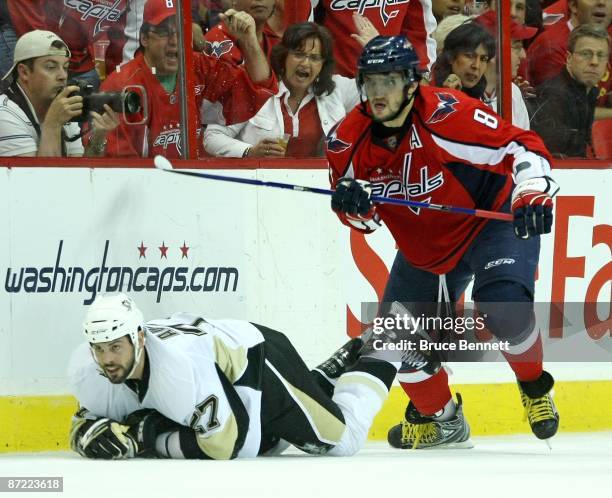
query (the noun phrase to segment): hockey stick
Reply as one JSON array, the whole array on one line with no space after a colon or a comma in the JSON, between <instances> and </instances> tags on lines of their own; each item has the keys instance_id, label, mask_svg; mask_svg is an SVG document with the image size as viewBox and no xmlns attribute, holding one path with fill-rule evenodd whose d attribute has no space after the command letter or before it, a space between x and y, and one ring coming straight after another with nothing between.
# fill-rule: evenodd
<instances>
[{"instance_id":1,"label":"hockey stick","mask_svg":"<svg viewBox=\"0 0 612 498\"><path fill-rule=\"evenodd\" d=\"M278 182L257 180L205 173L172 169L172 164L163 156L157 155L154 159L154 163L156 168L161 170L183 175L213 180L267 187L279 188L283 189L327 195L333 195L334 190L314 187L309 187ZM505 221L513 221L513 214L486 210L452 206L435 204L380 196L371 196L371 200L375 203L382 204L393 204L416 208L432 209L439 211L457 213L474 216L482 218L495 219Z\"/></svg>"}]
</instances>

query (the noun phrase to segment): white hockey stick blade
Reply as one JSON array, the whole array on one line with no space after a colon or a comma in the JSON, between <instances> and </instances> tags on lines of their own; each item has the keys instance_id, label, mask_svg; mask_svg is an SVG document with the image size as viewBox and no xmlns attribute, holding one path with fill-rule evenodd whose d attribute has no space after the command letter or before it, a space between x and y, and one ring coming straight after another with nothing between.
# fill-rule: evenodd
<instances>
[{"instance_id":1,"label":"white hockey stick blade","mask_svg":"<svg viewBox=\"0 0 612 498\"><path fill-rule=\"evenodd\" d=\"M160 155L156 155L154 158L154 164L157 169L166 170L171 170L173 169L172 165L169 160L164 157Z\"/></svg>"}]
</instances>

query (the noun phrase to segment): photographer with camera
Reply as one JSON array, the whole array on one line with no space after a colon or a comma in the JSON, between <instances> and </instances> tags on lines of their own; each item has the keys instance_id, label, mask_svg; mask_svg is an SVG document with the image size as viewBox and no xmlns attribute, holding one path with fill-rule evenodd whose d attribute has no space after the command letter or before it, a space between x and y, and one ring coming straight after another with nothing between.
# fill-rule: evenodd
<instances>
[{"instance_id":1,"label":"photographer with camera","mask_svg":"<svg viewBox=\"0 0 612 498\"><path fill-rule=\"evenodd\" d=\"M24 34L17 42L13 59L13 66L3 79L3 93L0 97L0 156L29 156L50 157L83 156L98 156L103 154L107 133L119 126L119 120L115 112L107 105L97 109L86 105L79 85L67 85L67 75L70 52L65 42L52 32L37 30ZM81 132L78 122L82 122L91 118L89 145L84 149L81 138Z\"/></svg>"}]
</instances>

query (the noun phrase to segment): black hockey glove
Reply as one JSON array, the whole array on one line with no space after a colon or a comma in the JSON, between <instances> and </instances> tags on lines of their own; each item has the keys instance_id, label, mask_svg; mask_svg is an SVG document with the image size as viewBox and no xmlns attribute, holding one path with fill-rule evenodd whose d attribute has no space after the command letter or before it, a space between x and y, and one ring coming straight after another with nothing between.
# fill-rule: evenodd
<instances>
[{"instance_id":1,"label":"black hockey glove","mask_svg":"<svg viewBox=\"0 0 612 498\"><path fill-rule=\"evenodd\" d=\"M151 409L143 409L132 413L126 418L126 423L129 427L128 434L137 442L138 448L137 453L139 457L150 458L158 457L155 448L155 443L158 435L171 430L179 430L182 426L167 418L156 411Z\"/></svg>"},{"instance_id":2,"label":"black hockey glove","mask_svg":"<svg viewBox=\"0 0 612 498\"><path fill-rule=\"evenodd\" d=\"M331 204L332 209L337 212L342 212L348 215L365 217L369 214L373 207L373 203L370 198L371 196L371 184L362 180L357 180L350 178L341 178L336 185L336 189L332 195Z\"/></svg>"},{"instance_id":3,"label":"black hockey glove","mask_svg":"<svg viewBox=\"0 0 612 498\"><path fill-rule=\"evenodd\" d=\"M138 449L137 444L133 438L128 434L128 426L107 418L102 418L95 420L88 420L79 428L75 443L75 448L78 453L85 457L97 459L124 459L136 456Z\"/></svg>"},{"instance_id":4,"label":"black hockey glove","mask_svg":"<svg viewBox=\"0 0 612 498\"><path fill-rule=\"evenodd\" d=\"M521 182L515 186L512 196L512 209L514 217L514 228L516 236L520 238L526 239L532 236L549 233L551 230L553 219L553 198L559 190L558 185L550 177L538 177Z\"/></svg>"}]
</instances>

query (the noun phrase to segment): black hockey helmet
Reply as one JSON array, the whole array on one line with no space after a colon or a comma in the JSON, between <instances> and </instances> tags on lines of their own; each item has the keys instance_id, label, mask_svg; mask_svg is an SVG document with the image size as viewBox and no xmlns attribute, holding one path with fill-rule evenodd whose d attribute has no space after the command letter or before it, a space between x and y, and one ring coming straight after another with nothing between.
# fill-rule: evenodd
<instances>
[{"instance_id":1,"label":"black hockey helmet","mask_svg":"<svg viewBox=\"0 0 612 498\"><path fill-rule=\"evenodd\" d=\"M408 85L421 79L421 73L419 69L419 60L415 50L405 36L397 35L399 36L378 36L369 41L364 48L358 62L358 83L362 85L362 75L368 73L376 73L401 72L406 75Z\"/></svg>"}]
</instances>

